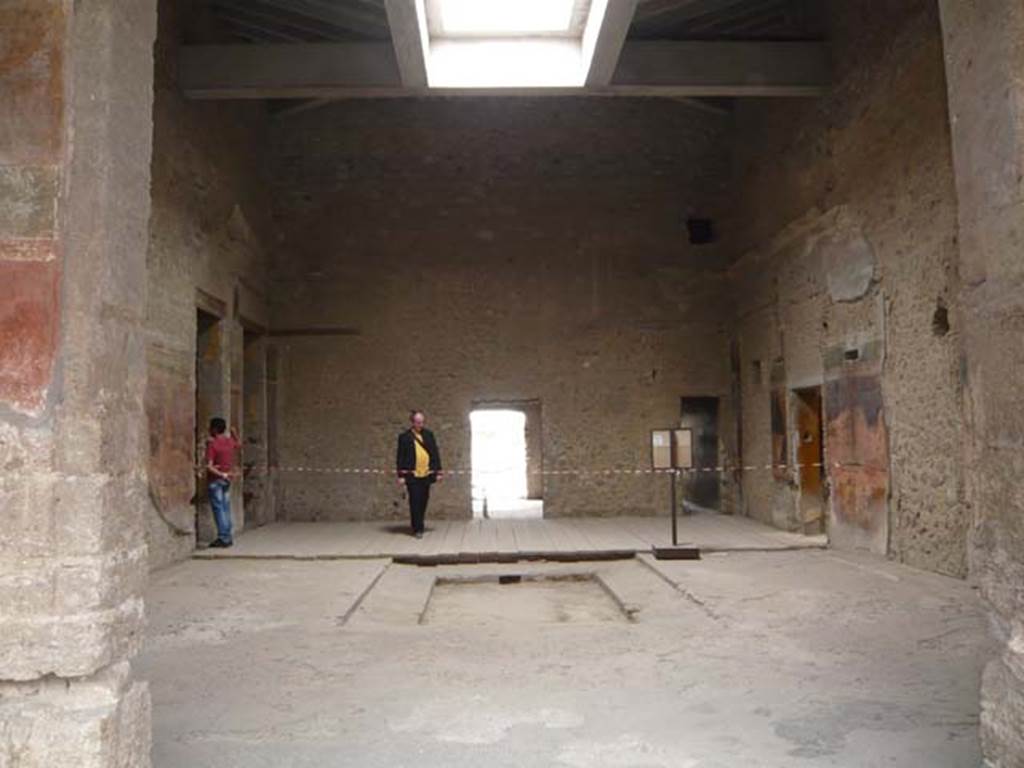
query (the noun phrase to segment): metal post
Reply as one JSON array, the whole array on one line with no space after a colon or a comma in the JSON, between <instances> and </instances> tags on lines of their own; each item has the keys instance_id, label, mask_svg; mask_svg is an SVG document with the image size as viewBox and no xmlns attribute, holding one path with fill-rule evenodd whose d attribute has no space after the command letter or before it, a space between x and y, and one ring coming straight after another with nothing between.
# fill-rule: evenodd
<instances>
[{"instance_id":1,"label":"metal post","mask_svg":"<svg viewBox=\"0 0 1024 768\"><path fill-rule=\"evenodd\" d=\"M672 546L678 546L677 523L677 480L678 470L673 468L671 476L671 504L672 526Z\"/></svg>"}]
</instances>

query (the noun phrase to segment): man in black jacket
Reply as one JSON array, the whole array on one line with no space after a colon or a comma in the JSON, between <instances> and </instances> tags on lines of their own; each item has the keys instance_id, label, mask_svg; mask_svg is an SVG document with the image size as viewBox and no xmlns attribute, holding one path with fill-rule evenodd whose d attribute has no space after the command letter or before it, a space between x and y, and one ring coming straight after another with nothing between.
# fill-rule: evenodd
<instances>
[{"instance_id":1,"label":"man in black jacket","mask_svg":"<svg viewBox=\"0 0 1024 768\"><path fill-rule=\"evenodd\" d=\"M397 446L396 467L398 482L406 485L409 501L412 532L416 538L423 538L425 514L429 498L430 486L443 478L441 458L435 437L431 431L424 428L424 415L421 411L415 410L410 413L411 428L399 434Z\"/></svg>"}]
</instances>

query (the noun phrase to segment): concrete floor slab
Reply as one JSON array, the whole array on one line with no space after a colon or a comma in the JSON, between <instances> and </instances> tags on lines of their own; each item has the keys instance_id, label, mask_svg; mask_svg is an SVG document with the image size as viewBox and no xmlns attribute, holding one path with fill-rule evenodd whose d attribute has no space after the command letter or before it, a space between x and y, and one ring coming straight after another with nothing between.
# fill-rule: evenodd
<instances>
[{"instance_id":1,"label":"concrete floor slab","mask_svg":"<svg viewBox=\"0 0 1024 768\"><path fill-rule=\"evenodd\" d=\"M626 517L622 518L565 518L534 520L444 520L428 523L428 534L420 540L411 537L407 526L397 522L279 523L248 531L229 549L202 549L194 554L199 559L277 558L302 559L399 558L410 561L427 560L497 561L533 557L587 557L599 552L626 555L650 551L653 546L668 546L671 542L671 523L668 517ZM706 551L768 551L827 547L827 538L786 532L747 518L714 514L680 516L678 540Z\"/></svg>"},{"instance_id":2,"label":"concrete floor slab","mask_svg":"<svg viewBox=\"0 0 1024 768\"><path fill-rule=\"evenodd\" d=\"M658 609L639 621L537 625L479 622L451 625L339 622L380 574L380 564L363 562L193 561L155 574L149 596L152 628L139 671L152 683L155 768L282 768L433 766L648 768L763 766L965 766L981 764L977 735L980 662L988 640L974 591L965 584L872 558L821 551L721 554L696 562L640 564L635 562L585 564L612 574L608 582ZM499 566L452 566L415 571L484 570ZM385 585L383 577L364 599L365 604Z\"/></svg>"}]
</instances>

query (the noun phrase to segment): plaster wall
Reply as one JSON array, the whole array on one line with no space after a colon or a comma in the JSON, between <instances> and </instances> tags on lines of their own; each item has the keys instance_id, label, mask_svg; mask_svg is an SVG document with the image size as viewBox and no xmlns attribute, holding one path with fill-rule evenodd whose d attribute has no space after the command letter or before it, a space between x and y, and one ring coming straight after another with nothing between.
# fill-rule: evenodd
<instances>
[{"instance_id":1,"label":"plaster wall","mask_svg":"<svg viewBox=\"0 0 1024 768\"><path fill-rule=\"evenodd\" d=\"M772 462L771 391L781 392L787 431L784 460L792 466L796 453L792 389L823 385L826 396L826 460L845 464L829 470L832 545L872 550L909 564L950 575L965 576L968 521L959 448L962 423L959 348L956 204L939 19L935 3L875 0L865 3L831 2L828 13L835 85L827 98L796 104L740 101L735 123L735 215L728 231L739 260L733 269L743 390L742 423L745 464ZM792 468L773 473L747 473L743 485L746 512L751 516L793 531L801 527L798 476Z\"/></svg>"},{"instance_id":2,"label":"plaster wall","mask_svg":"<svg viewBox=\"0 0 1024 768\"><path fill-rule=\"evenodd\" d=\"M188 101L181 95L176 82L178 47L183 41L200 42L210 31L209 23L191 0L161 0L156 55L152 180L153 212L149 227L148 268L147 346L150 503L145 523L152 568L186 558L196 544L196 526L202 542L215 538L202 475L192 468L202 461L202 441L208 417L218 414L243 431L245 477L232 485L232 510L236 532L247 524L267 522L273 502L266 457L266 426L258 377L245 386L245 368L264 365L259 337L267 328L267 266L274 241L264 164L267 112L262 103ZM197 307L216 317L218 324L209 344L197 351ZM213 377L197 382L197 352L203 356L202 365ZM243 430L247 403L254 412L248 422L252 430ZM248 356L244 347L246 326L251 332Z\"/></svg>"},{"instance_id":3,"label":"plaster wall","mask_svg":"<svg viewBox=\"0 0 1024 768\"><path fill-rule=\"evenodd\" d=\"M1024 361L1024 151L1024 8L1013 0L978 3L947 2L941 1L958 197L961 288L958 320L964 327L963 357L966 386L964 452L967 482L966 498L971 512L970 571L985 600L998 651L986 666L981 695L981 728L984 751L989 764L1002 768L1024 767L1024 505L1020 486L1024 467L1024 399L1020 384Z\"/></svg>"},{"instance_id":4,"label":"plaster wall","mask_svg":"<svg viewBox=\"0 0 1024 768\"><path fill-rule=\"evenodd\" d=\"M104 0L86 3L17 0L0 4L0 462L0 508L3 512L0 568L0 765L97 768L113 765L149 766L149 692L133 673L131 663L140 646L147 553L142 530L145 489L143 393L144 389L145 225L149 212L150 131L155 4L144 0L128 4Z\"/></svg>"},{"instance_id":5,"label":"plaster wall","mask_svg":"<svg viewBox=\"0 0 1024 768\"><path fill-rule=\"evenodd\" d=\"M456 100L351 102L282 119L274 128L274 195L285 242L274 261L272 315L279 406L280 511L295 520L401 518L407 514L394 477L288 472L287 467L393 468L395 439L412 407L425 410L449 468L470 469L469 414L476 402L540 400L544 470L649 468L651 429L679 424L681 395L730 396L728 336L717 250L690 247L685 226L687 215L704 213L717 201L724 169L722 116L667 101L539 99ZM546 516L666 513L669 505L667 478L627 475L580 477L545 476L543 492ZM457 475L434 489L432 516L470 516L469 475Z\"/></svg>"}]
</instances>

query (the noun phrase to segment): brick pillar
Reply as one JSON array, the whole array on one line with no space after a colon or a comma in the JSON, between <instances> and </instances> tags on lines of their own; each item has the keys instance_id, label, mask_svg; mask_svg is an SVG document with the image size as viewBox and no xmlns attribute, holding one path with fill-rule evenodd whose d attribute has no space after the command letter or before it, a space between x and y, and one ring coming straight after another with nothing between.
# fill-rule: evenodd
<instances>
[{"instance_id":1,"label":"brick pillar","mask_svg":"<svg viewBox=\"0 0 1024 768\"><path fill-rule=\"evenodd\" d=\"M131 660L141 643L146 556L141 516L146 493L143 394L145 367L143 337L152 101L152 45L155 32L155 0L3 0L0 4L0 511L0 765L48 767L149 766L150 702L146 686L132 677Z\"/></svg>"},{"instance_id":2,"label":"brick pillar","mask_svg":"<svg viewBox=\"0 0 1024 768\"><path fill-rule=\"evenodd\" d=\"M1020 0L941 0L959 210L961 307L966 383L967 432L965 443L968 496L974 518L970 554L970 575L981 586L1001 653L987 665L982 686L982 739L987 760L1000 768L1024 767L1024 404L1024 135L1024 6Z\"/></svg>"}]
</instances>

